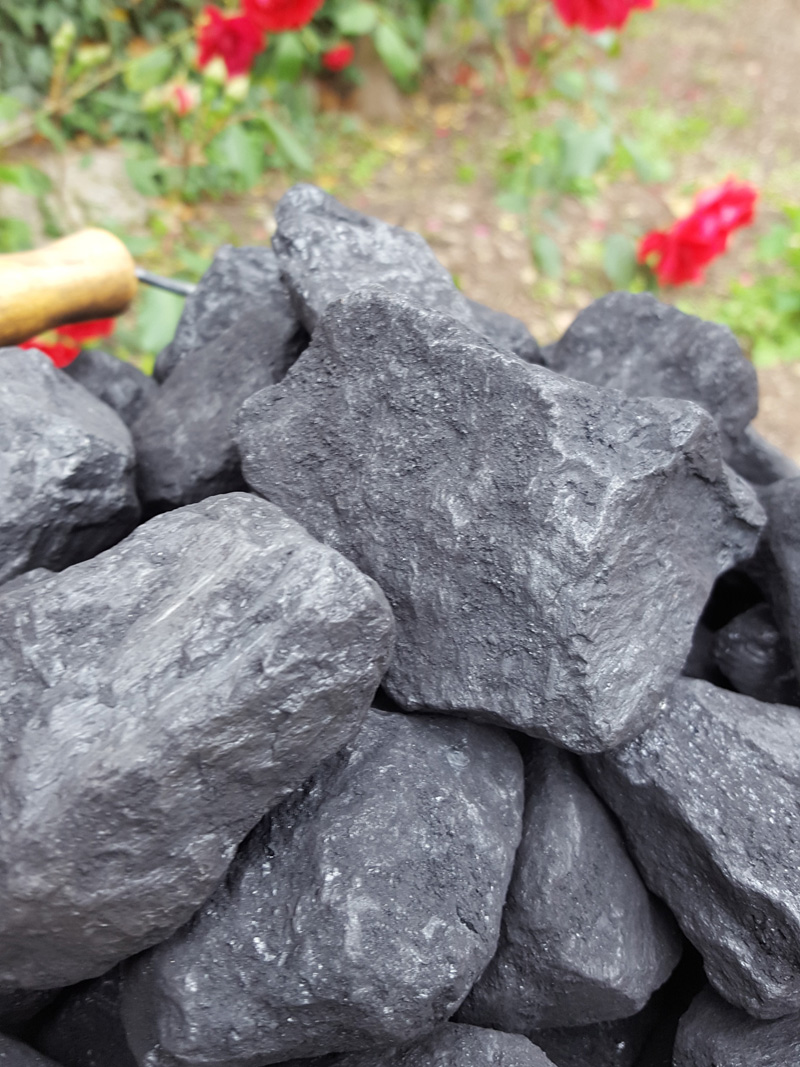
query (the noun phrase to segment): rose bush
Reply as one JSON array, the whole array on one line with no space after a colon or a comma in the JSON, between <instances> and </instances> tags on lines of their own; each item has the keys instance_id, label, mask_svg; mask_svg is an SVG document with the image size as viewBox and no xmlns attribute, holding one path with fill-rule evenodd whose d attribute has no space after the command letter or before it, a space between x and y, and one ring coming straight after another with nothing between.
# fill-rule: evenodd
<instances>
[{"instance_id":1,"label":"rose bush","mask_svg":"<svg viewBox=\"0 0 800 1067\"><path fill-rule=\"evenodd\" d=\"M634 9L648 9L653 7L654 0L553 0L554 6L560 17L568 27L578 26L592 33L608 29L622 29Z\"/></svg>"}]
</instances>

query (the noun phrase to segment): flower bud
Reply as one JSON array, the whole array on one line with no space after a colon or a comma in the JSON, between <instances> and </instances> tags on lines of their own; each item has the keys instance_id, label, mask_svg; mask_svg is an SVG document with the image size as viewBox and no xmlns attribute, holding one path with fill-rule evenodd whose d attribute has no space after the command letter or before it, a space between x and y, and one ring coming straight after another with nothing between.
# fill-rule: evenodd
<instances>
[{"instance_id":1,"label":"flower bud","mask_svg":"<svg viewBox=\"0 0 800 1067\"><path fill-rule=\"evenodd\" d=\"M72 20L66 20L61 25L58 30L53 36L50 43L53 54L56 59L62 59L68 54L75 42L77 34L77 30L75 24Z\"/></svg>"},{"instance_id":2,"label":"flower bud","mask_svg":"<svg viewBox=\"0 0 800 1067\"><path fill-rule=\"evenodd\" d=\"M111 46L106 43L96 43L92 44L81 45L77 50L75 56L75 62L82 71L102 64L108 60L111 56Z\"/></svg>"},{"instance_id":3,"label":"flower bud","mask_svg":"<svg viewBox=\"0 0 800 1067\"><path fill-rule=\"evenodd\" d=\"M222 85L226 83L228 75L226 66L224 61L221 57L217 55L204 65L202 70L203 76L208 81Z\"/></svg>"},{"instance_id":4,"label":"flower bud","mask_svg":"<svg viewBox=\"0 0 800 1067\"><path fill-rule=\"evenodd\" d=\"M250 78L246 75L238 75L229 79L225 88L225 95L230 99L241 104L246 98L250 87Z\"/></svg>"}]
</instances>

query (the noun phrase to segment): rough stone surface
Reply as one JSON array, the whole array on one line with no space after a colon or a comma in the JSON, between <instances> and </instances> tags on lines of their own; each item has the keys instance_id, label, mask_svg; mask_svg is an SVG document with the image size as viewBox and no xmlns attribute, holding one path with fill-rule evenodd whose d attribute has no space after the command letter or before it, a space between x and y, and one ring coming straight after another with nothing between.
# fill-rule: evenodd
<instances>
[{"instance_id":1,"label":"rough stone surface","mask_svg":"<svg viewBox=\"0 0 800 1067\"><path fill-rule=\"evenodd\" d=\"M55 1059L64 1067L138 1067L128 1046L120 1015L119 997L120 991L119 967L105 975L71 988L37 1026L32 1041L37 1050Z\"/></svg>"},{"instance_id":2,"label":"rough stone surface","mask_svg":"<svg viewBox=\"0 0 800 1067\"><path fill-rule=\"evenodd\" d=\"M164 382L187 355L202 348L237 322L245 308L260 309L265 317L265 329L272 328L276 320L282 321L281 330L295 328L297 324L288 295L281 282L278 264L273 251L267 247L250 246L238 248L223 244L218 250L211 265L199 282L194 293L187 300L173 340L162 351L155 362L154 377L159 382Z\"/></svg>"},{"instance_id":3,"label":"rough stone surface","mask_svg":"<svg viewBox=\"0 0 800 1067\"><path fill-rule=\"evenodd\" d=\"M666 901L686 934L702 954L709 982L728 1000L759 1018L774 1018L800 1010L800 734L797 708L766 704L695 680L683 679L676 684L654 726L623 747L585 761L594 785L618 816L638 866L651 889Z\"/></svg>"},{"instance_id":4,"label":"rough stone surface","mask_svg":"<svg viewBox=\"0 0 800 1067\"><path fill-rule=\"evenodd\" d=\"M245 489L238 455L229 424L243 402L255 392L282 379L306 338L286 309L268 301L262 306L246 306L234 324L178 364L138 417L132 428L137 455L138 492L145 508L159 511L183 504L192 503L218 493Z\"/></svg>"},{"instance_id":5,"label":"rough stone surface","mask_svg":"<svg viewBox=\"0 0 800 1067\"><path fill-rule=\"evenodd\" d=\"M281 384L250 397L241 411L238 438L246 481L378 581L395 611L400 640L384 686L406 710L438 710L503 724L578 750L601 750L639 732L656 714L659 701L686 659L694 626L718 573L752 550L763 515L747 484L722 466L714 423L699 407L670 400L636 400L571 381L494 349L453 320L373 289L354 294L329 310L312 343Z\"/></svg>"},{"instance_id":6,"label":"rough stone surface","mask_svg":"<svg viewBox=\"0 0 800 1067\"><path fill-rule=\"evenodd\" d=\"M612 817L580 775L574 756L541 742L532 744L526 758L526 803L522 837L504 911L498 951L460 1009L458 1021L524 1034L534 1029L578 1026L631 1016L643 1008L654 992L666 981L682 954L682 939L663 905L649 895L630 859Z\"/></svg>"},{"instance_id":7,"label":"rough stone surface","mask_svg":"<svg viewBox=\"0 0 800 1067\"><path fill-rule=\"evenodd\" d=\"M778 626L789 639L795 671L800 675L800 478L777 481L760 492L768 518L757 554L752 566L753 574L768 594Z\"/></svg>"},{"instance_id":8,"label":"rough stone surface","mask_svg":"<svg viewBox=\"0 0 800 1067\"><path fill-rule=\"evenodd\" d=\"M639 1058L655 1020L646 1008L630 1018L568 1028L555 1028L532 1032L528 1037L545 1052L555 1067L639 1067Z\"/></svg>"},{"instance_id":9,"label":"rough stone surface","mask_svg":"<svg viewBox=\"0 0 800 1067\"><path fill-rule=\"evenodd\" d=\"M708 988L697 997L681 1021L676 1038L673 1060L674 1067L796 1067L800 1058L800 1015L795 1014L773 1021L756 1020L726 1002Z\"/></svg>"},{"instance_id":10,"label":"rough stone surface","mask_svg":"<svg viewBox=\"0 0 800 1067\"><path fill-rule=\"evenodd\" d=\"M258 819L355 733L383 672L390 651L392 622L385 599L373 583L273 507L247 494L230 494L153 519L112 550L56 576L38 579L34 598L25 586L0 596L0 734L5 742L0 758L0 985L51 988L98 975L120 960L163 939L188 919L221 879L238 845Z\"/></svg>"},{"instance_id":11,"label":"rough stone surface","mask_svg":"<svg viewBox=\"0 0 800 1067\"><path fill-rule=\"evenodd\" d=\"M438 261L429 246L421 236L346 207L330 195L310 184L298 184L291 188L278 203L275 213L277 228L272 240L284 280L291 292L297 313L307 330L312 334L329 304L366 285L377 284L417 305L435 309L482 333L484 317L476 313L468 300L456 287L449 273Z\"/></svg>"},{"instance_id":12,"label":"rough stone surface","mask_svg":"<svg viewBox=\"0 0 800 1067\"><path fill-rule=\"evenodd\" d=\"M521 759L513 741L501 731L459 720L372 710L354 742L320 768L304 788L262 822L248 838L224 884L185 929L132 964L123 986L123 1015L130 1044L139 1061L149 1067L262 1065L335 1052L358 1051L416 1040L453 1014L496 949L502 909L521 828L523 777Z\"/></svg>"},{"instance_id":13,"label":"rough stone surface","mask_svg":"<svg viewBox=\"0 0 800 1067\"><path fill-rule=\"evenodd\" d=\"M372 1052L354 1053L286 1063L280 1067L491 1067L553 1067L552 1061L538 1048L522 1035L505 1033L466 1025L447 1023L422 1040L411 1044Z\"/></svg>"},{"instance_id":14,"label":"rough stone surface","mask_svg":"<svg viewBox=\"0 0 800 1067\"><path fill-rule=\"evenodd\" d=\"M757 486L767 485L784 478L792 478L800 476L800 467L776 447L764 439L751 427L747 427L739 438L735 439L728 461L733 468L750 482Z\"/></svg>"},{"instance_id":15,"label":"rough stone surface","mask_svg":"<svg viewBox=\"0 0 800 1067\"><path fill-rule=\"evenodd\" d=\"M21 989L0 991L0 1029L7 1031L12 1031L32 1018L54 1001L59 993L60 989L44 990L30 990Z\"/></svg>"},{"instance_id":16,"label":"rough stone surface","mask_svg":"<svg viewBox=\"0 0 800 1067\"><path fill-rule=\"evenodd\" d=\"M736 617L715 635L714 657L719 669L737 691L764 702L800 705L800 690L792 661L790 646L777 629L771 609L767 604L761 604Z\"/></svg>"},{"instance_id":17,"label":"rough stone surface","mask_svg":"<svg viewBox=\"0 0 800 1067\"><path fill-rule=\"evenodd\" d=\"M47 356L35 350L0 348L0 583L26 570L41 566L57 570L102 551L130 532L139 517L139 508L134 489L134 450L129 431L117 414L56 368Z\"/></svg>"},{"instance_id":18,"label":"rough stone surface","mask_svg":"<svg viewBox=\"0 0 800 1067\"><path fill-rule=\"evenodd\" d=\"M85 349L63 370L67 375L117 412L129 428L143 407L159 391L156 382L132 364L116 358L100 349Z\"/></svg>"},{"instance_id":19,"label":"rough stone surface","mask_svg":"<svg viewBox=\"0 0 800 1067\"><path fill-rule=\"evenodd\" d=\"M483 336L498 348L512 352L526 362L542 365L543 361L538 343L523 322L506 313L497 311L475 301L467 300L476 321L476 327Z\"/></svg>"},{"instance_id":20,"label":"rough stone surface","mask_svg":"<svg viewBox=\"0 0 800 1067\"><path fill-rule=\"evenodd\" d=\"M671 397L695 401L712 414L719 427L727 455L758 411L758 388L755 370L728 328L683 313L672 306L657 301L652 295L615 292L592 303L577 316L548 359L548 366L561 373L600 386L617 388L632 396Z\"/></svg>"},{"instance_id":21,"label":"rough stone surface","mask_svg":"<svg viewBox=\"0 0 800 1067\"><path fill-rule=\"evenodd\" d=\"M10 1037L0 1034L0 1067L61 1067L61 1065L37 1052L29 1046Z\"/></svg>"}]
</instances>

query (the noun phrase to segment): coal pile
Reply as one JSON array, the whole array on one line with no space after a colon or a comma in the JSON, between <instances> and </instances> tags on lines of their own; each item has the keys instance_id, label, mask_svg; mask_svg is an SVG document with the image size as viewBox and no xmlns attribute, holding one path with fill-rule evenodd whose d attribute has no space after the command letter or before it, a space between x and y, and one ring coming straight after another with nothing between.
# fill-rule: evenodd
<instances>
[{"instance_id":1,"label":"coal pile","mask_svg":"<svg viewBox=\"0 0 800 1067\"><path fill-rule=\"evenodd\" d=\"M800 470L751 430L758 403L755 374L728 331L638 294L614 293L585 309L558 343L542 349L521 322L466 299L420 237L353 211L305 184L282 199L272 248L222 248L192 297L152 381L94 351L64 373L37 352L0 349L0 1007L0 1065L20 1067L797 1067L800 1021Z\"/></svg>"}]
</instances>

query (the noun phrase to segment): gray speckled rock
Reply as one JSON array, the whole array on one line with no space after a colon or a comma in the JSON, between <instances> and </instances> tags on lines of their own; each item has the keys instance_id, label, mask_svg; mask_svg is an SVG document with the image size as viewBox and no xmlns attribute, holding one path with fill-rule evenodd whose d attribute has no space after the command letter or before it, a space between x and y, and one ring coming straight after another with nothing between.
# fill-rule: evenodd
<instances>
[{"instance_id":1,"label":"gray speckled rock","mask_svg":"<svg viewBox=\"0 0 800 1067\"><path fill-rule=\"evenodd\" d=\"M284 280L291 292L298 315L309 332L313 333L321 316L329 304L366 285L377 284L417 305L435 309L482 333L481 320L421 236L346 207L321 189L309 184L298 184L291 188L278 203L275 214L277 226L272 242Z\"/></svg>"},{"instance_id":2,"label":"gray speckled rock","mask_svg":"<svg viewBox=\"0 0 800 1067\"><path fill-rule=\"evenodd\" d=\"M800 476L800 467L776 447L759 435L750 425L743 432L741 436L734 440L732 450L728 458L730 465L742 476L755 485L764 486L784 478L792 478Z\"/></svg>"},{"instance_id":3,"label":"gray speckled rock","mask_svg":"<svg viewBox=\"0 0 800 1067\"><path fill-rule=\"evenodd\" d=\"M548 366L561 373L601 386L617 388L633 396L672 397L696 401L713 415L718 424L727 455L757 412L758 390L755 368L744 356L733 334L726 327L684 314L672 306L657 301L652 295L615 292L592 303L577 316L548 359Z\"/></svg>"},{"instance_id":4,"label":"gray speckled rock","mask_svg":"<svg viewBox=\"0 0 800 1067\"><path fill-rule=\"evenodd\" d=\"M759 546L757 555L752 564L752 572L761 586L767 591L777 624L789 640L795 671L800 675L800 477L778 481L762 489L760 493L768 518Z\"/></svg>"},{"instance_id":5,"label":"gray speckled rock","mask_svg":"<svg viewBox=\"0 0 800 1067\"><path fill-rule=\"evenodd\" d=\"M149 1067L262 1065L333 1052L357 1051L416 1040L453 1014L496 949L502 909L521 828L523 777L519 750L504 732L458 720L372 710L354 742L320 768L304 788L260 824L242 848L224 884L185 929L132 963L123 985L123 1015L130 1044L139 1061Z\"/></svg>"},{"instance_id":6,"label":"gray speckled rock","mask_svg":"<svg viewBox=\"0 0 800 1067\"><path fill-rule=\"evenodd\" d=\"M665 900L688 937L702 954L709 981L726 999L760 1018L774 1018L800 1009L800 713L796 708L761 703L700 681L684 679L676 684L654 726L625 746L585 761L594 784L619 818L637 864L650 888Z\"/></svg>"},{"instance_id":7,"label":"gray speckled rock","mask_svg":"<svg viewBox=\"0 0 800 1067\"><path fill-rule=\"evenodd\" d=\"M83 349L77 357L63 369L66 374L114 410L128 426L132 424L143 407L158 391L157 383L132 364L116 358L100 349Z\"/></svg>"},{"instance_id":8,"label":"gray speckled rock","mask_svg":"<svg viewBox=\"0 0 800 1067\"><path fill-rule=\"evenodd\" d=\"M0 595L0 717L0 781L0 985L42 988L73 983L102 973L116 962L165 938L187 919L221 879L239 843L258 819L356 731L386 665L392 638L391 614L379 589L343 558L320 545L277 509L246 494L230 494L153 519L111 551L37 583L34 598L25 587Z\"/></svg>"},{"instance_id":9,"label":"gray speckled rock","mask_svg":"<svg viewBox=\"0 0 800 1067\"><path fill-rule=\"evenodd\" d=\"M37 1052L29 1046L0 1033L0 1067L61 1067L61 1065Z\"/></svg>"},{"instance_id":10,"label":"gray speckled rock","mask_svg":"<svg viewBox=\"0 0 800 1067\"><path fill-rule=\"evenodd\" d=\"M795 1014L773 1021L760 1021L733 1007L711 990L706 988L695 1000L681 1021L676 1038L673 1060L674 1067L796 1067L800 1059L800 1015Z\"/></svg>"},{"instance_id":11,"label":"gray speckled rock","mask_svg":"<svg viewBox=\"0 0 800 1067\"><path fill-rule=\"evenodd\" d=\"M553 1067L552 1061L538 1048L522 1035L505 1033L466 1025L446 1023L428 1036L411 1044L370 1052L356 1053L290 1062L280 1067Z\"/></svg>"},{"instance_id":12,"label":"gray speckled rock","mask_svg":"<svg viewBox=\"0 0 800 1067\"><path fill-rule=\"evenodd\" d=\"M104 976L78 985L66 991L58 1003L40 1021L31 1040L37 1050L55 1059L65 1067L138 1067L128 1046L119 1010L120 979L118 967Z\"/></svg>"},{"instance_id":13,"label":"gray speckled rock","mask_svg":"<svg viewBox=\"0 0 800 1067\"><path fill-rule=\"evenodd\" d=\"M288 324L298 325L287 294L280 280L280 272L274 253L269 247L249 246L239 248L224 244L217 250L213 262L201 279L192 295L188 297L173 340L159 353L154 370L155 381L164 382L186 355L200 349L235 324L245 308L263 311L267 327L277 318L284 318Z\"/></svg>"},{"instance_id":14,"label":"gray speckled rock","mask_svg":"<svg viewBox=\"0 0 800 1067\"><path fill-rule=\"evenodd\" d=\"M384 685L406 710L439 710L506 725L584 752L611 747L645 727L687 656L693 629L717 573L751 551L763 514L747 484L723 468L714 423L702 409L676 401L635 399L585 386L500 352L455 321L374 289L351 295L328 311L312 343L281 384L250 397L240 413L238 438L246 481L380 582L398 621L398 649Z\"/></svg>"},{"instance_id":15,"label":"gray speckled rock","mask_svg":"<svg viewBox=\"0 0 800 1067\"><path fill-rule=\"evenodd\" d=\"M475 301L467 300L476 321L476 327L483 336L498 348L512 352L524 361L541 365L543 361L538 343L523 322L506 313L497 311Z\"/></svg>"},{"instance_id":16,"label":"gray speckled rock","mask_svg":"<svg viewBox=\"0 0 800 1067\"><path fill-rule=\"evenodd\" d=\"M788 642L777 629L771 609L768 605L764 604L752 608L732 620L714 636L714 659L719 669L738 692L768 703L800 704L800 692Z\"/></svg>"},{"instance_id":17,"label":"gray speckled rock","mask_svg":"<svg viewBox=\"0 0 800 1067\"><path fill-rule=\"evenodd\" d=\"M630 1016L641 1010L674 969L682 952L682 940L668 912L648 892L632 864L613 819L582 778L572 755L544 743L532 743L526 759L526 803L522 835L504 912L498 951L458 1012L458 1021L519 1033L550 1027L573 1027Z\"/></svg>"},{"instance_id":18,"label":"gray speckled rock","mask_svg":"<svg viewBox=\"0 0 800 1067\"><path fill-rule=\"evenodd\" d=\"M145 508L158 511L193 502L218 493L245 489L238 454L230 428L231 420L245 399L260 389L281 380L305 342L305 334L283 307L270 315L274 305L266 302L264 306L244 308L233 325L181 361L141 412L132 429L137 456L138 492Z\"/></svg>"},{"instance_id":19,"label":"gray speckled rock","mask_svg":"<svg viewBox=\"0 0 800 1067\"><path fill-rule=\"evenodd\" d=\"M56 368L49 358L36 350L0 348L0 583L24 571L40 566L57 570L96 554L125 536L136 524L140 512L134 488L134 451L129 431L117 414Z\"/></svg>"}]
</instances>

